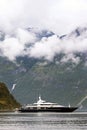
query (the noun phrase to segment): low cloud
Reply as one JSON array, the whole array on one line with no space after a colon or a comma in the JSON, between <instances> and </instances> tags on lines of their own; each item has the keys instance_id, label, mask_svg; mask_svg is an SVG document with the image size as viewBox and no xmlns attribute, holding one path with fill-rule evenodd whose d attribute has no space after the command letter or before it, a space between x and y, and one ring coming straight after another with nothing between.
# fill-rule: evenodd
<instances>
[{"instance_id":1,"label":"low cloud","mask_svg":"<svg viewBox=\"0 0 87 130\"><path fill-rule=\"evenodd\" d=\"M67 55L66 55L62 58L60 62L63 63L68 63L66 62L70 61L75 64L76 64L76 65L80 63L80 57L77 57L73 54L69 54Z\"/></svg>"},{"instance_id":2,"label":"low cloud","mask_svg":"<svg viewBox=\"0 0 87 130\"><path fill-rule=\"evenodd\" d=\"M80 61L80 57L76 56L76 53L83 53L87 52L87 30L84 30L83 33L81 31L81 35L77 37L75 34L70 35L70 34L61 39L55 34L48 37L42 37L40 40L36 34L36 32L25 30L27 29L22 29L18 28L12 35L6 35L3 41L0 41L0 56L7 57L9 60L14 61L16 60L16 57L21 56L25 56L27 55L28 57L37 58L39 59L44 58L44 59L49 61L53 61L53 60L55 56L60 54L64 54L60 62L63 63L70 61L71 61L76 64L78 64Z\"/></svg>"},{"instance_id":3,"label":"low cloud","mask_svg":"<svg viewBox=\"0 0 87 130\"><path fill-rule=\"evenodd\" d=\"M8 38L10 37L6 38L3 42L0 43L0 49L2 53L0 54L3 56L7 57L8 59L13 61L14 59L15 61L16 56L20 54L20 52L24 51L23 50L23 45L19 43L18 39L14 38ZM21 53L21 54L22 54L23 53Z\"/></svg>"},{"instance_id":4,"label":"low cloud","mask_svg":"<svg viewBox=\"0 0 87 130\"><path fill-rule=\"evenodd\" d=\"M61 49L60 44L60 39L56 36L58 35L54 35L52 36L51 36L47 38L45 37L41 39L41 41L36 42L30 49L29 51L30 57L40 58L44 58L43 57L48 60L53 60L54 57L56 53L60 53Z\"/></svg>"},{"instance_id":5,"label":"low cloud","mask_svg":"<svg viewBox=\"0 0 87 130\"><path fill-rule=\"evenodd\" d=\"M17 29L13 34L12 36L10 35L6 35L4 40L2 41L0 41L0 51L1 51L0 55L6 57L10 60L12 61L16 60L16 57L19 56L24 56L25 55L24 52L25 54L26 45L33 44L31 43L35 42L36 38L34 33L30 32L26 31L28 30L21 29Z\"/></svg>"},{"instance_id":6,"label":"low cloud","mask_svg":"<svg viewBox=\"0 0 87 130\"><path fill-rule=\"evenodd\" d=\"M29 54L30 57L39 58L43 58L50 61L53 61L54 57L59 54L65 54L65 55L61 60L61 62L66 62L70 60L75 63L76 63L76 64L80 62L80 58L75 55L77 53L85 53L87 50L87 30L85 31L78 37L71 35L72 36L67 35L64 39L60 39L57 35L53 35L47 38L45 37L41 39L41 40L37 42L28 50Z\"/></svg>"}]
</instances>

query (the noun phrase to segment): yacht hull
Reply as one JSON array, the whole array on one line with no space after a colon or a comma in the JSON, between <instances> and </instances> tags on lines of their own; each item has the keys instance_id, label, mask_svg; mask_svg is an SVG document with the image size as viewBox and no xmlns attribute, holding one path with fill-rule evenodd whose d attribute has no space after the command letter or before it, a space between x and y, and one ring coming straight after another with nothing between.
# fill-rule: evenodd
<instances>
[{"instance_id":1,"label":"yacht hull","mask_svg":"<svg viewBox=\"0 0 87 130\"><path fill-rule=\"evenodd\" d=\"M21 108L17 111L22 112L71 112L75 111L78 107L50 107L44 108L46 107L40 108L42 107L38 108L37 107L35 108Z\"/></svg>"}]
</instances>

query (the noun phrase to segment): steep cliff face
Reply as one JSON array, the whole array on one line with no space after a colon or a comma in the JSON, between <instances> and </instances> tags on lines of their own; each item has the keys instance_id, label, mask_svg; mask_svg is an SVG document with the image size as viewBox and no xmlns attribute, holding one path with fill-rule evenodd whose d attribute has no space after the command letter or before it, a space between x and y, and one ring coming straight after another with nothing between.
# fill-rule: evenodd
<instances>
[{"instance_id":1,"label":"steep cliff face","mask_svg":"<svg viewBox=\"0 0 87 130\"><path fill-rule=\"evenodd\" d=\"M7 88L5 84L0 82L0 111L10 111L15 109L16 108L20 107L20 105L15 99L12 95Z\"/></svg>"}]
</instances>

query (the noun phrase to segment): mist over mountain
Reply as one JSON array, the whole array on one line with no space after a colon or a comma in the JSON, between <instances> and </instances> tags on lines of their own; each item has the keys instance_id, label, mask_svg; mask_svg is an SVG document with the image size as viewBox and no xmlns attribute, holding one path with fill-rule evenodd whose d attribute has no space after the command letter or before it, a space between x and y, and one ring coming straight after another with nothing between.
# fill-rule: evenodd
<instances>
[{"instance_id":1,"label":"mist over mountain","mask_svg":"<svg viewBox=\"0 0 87 130\"><path fill-rule=\"evenodd\" d=\"M12 84L17 84L12 92L16 99L22 103L22 104L35 102L37 99L39 94L41 94L44 99L49 101L56 102L63 105L67 105L71 104L73 106L77 105L87 94L87 40L87 28L85 27L79 27L74 30L68 34L64 34L60 36L51 31L47 30L42 30L34 28L25 28L27 29L21 28L17 29L16 31L9 34L4 33L6 32L1 31L0 34L0 81L2 81L6 83L10 91L12 88Z\"/></svg>"}]
</instances>

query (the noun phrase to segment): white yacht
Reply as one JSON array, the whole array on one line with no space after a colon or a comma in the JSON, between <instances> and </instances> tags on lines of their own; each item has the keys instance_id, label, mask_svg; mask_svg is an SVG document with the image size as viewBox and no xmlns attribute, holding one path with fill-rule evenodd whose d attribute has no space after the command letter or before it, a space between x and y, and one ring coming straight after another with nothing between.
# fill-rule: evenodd
<instances>
[{"instance_id":1,"label":"white yacht","mask_svg":"<svg viewBox=\"0 0 87 130\"><path fill-rule=\"evenodd\" d=\"M18 111L23 112L71 112L75 111L78 107L65 106L59 105L56 103L46 102L46 101L41 99L41 96L39 96L39 100L37 102L32 104L33 105L27 104L26 106L22 106Z\"/></svg>"}]
</instances>

